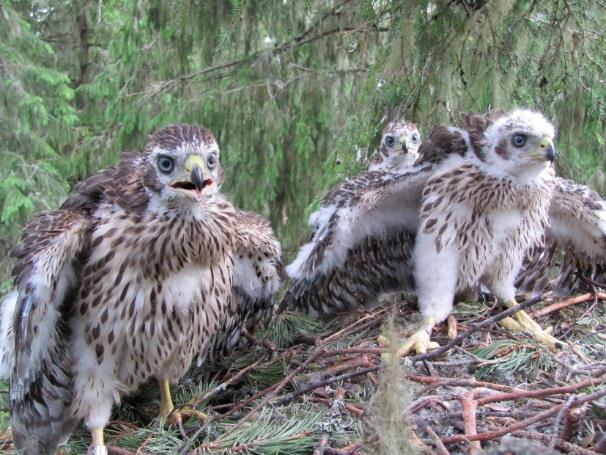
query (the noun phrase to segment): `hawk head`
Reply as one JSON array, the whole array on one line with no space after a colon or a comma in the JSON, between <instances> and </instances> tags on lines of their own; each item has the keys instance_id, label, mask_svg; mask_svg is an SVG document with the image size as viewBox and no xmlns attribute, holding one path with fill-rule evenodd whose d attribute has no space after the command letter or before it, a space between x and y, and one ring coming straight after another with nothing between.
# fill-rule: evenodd
<instances>
[{"instance_id":1,"label":"hawk head","mask_svg":"<svg viewBox=\"0 0 606 455\"><path fill-rule=\"evenodd\" d=\"M210 131L202 127L194 125L177 124L163 128L153 133L145 147L143 160L146 167L144 175L144 184L151 192L159 195L163 200L195 204L210 198L216 194L219 186L222 182L223 175L219 162L219 148L215 139Z\"/></svg>"},{"instance_id":2,"label":"hawk head","mask_svg":"<svg viewBox=\"0 0 606 455\"><path fill-rule=\"evenodd\" d=\"M401 121L393 121L388 124L383 131L379 152L376 156L376 160L380 160L375 165L380 164L380 168L389 168L404 165L412 165L418 156L418 149L421 142L419 132L417 126L412 123Z\"/></svg>"},{"instance_id":3,"label":"hawk head","mask_svg":"<svg viewBox=\"0 0 606 455\"><path fill-rule=\"evenodd\" d=\"M519 109L511 112L495 121L485 132L485 142L486 160L494 170L519 178L523 181L531 180L539 175L546 169L550 167L555 157L555 151L553 143L555 133L553 125L540 113L523 109Z\"/></svg>"}]
</instances>

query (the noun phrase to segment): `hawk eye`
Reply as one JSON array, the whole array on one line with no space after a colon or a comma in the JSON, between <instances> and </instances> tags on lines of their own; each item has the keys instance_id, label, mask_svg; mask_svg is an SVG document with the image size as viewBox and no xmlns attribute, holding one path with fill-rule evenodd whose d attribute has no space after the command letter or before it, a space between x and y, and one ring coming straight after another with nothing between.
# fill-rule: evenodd
<instances>
[{"instance_id":1,"label":"hawk eye","mask_svg":"<svg viewBox=\"0 0 606 455\"><path fill-rule=\"evenodd\" d=\"M411 138L413 143L417 143L419 139L419 137L417 133L414 133Z\"/></svg>"},{"instance_id":2,"label":"hawk eye","mask_svg":"<svg viewBox=\"0 0 606 455\"><path fill-rule=\"evenodd\" d=\"M174 161L172 157L165 155L160 155L158 158L157 162L159 170L164 173L171 173L174 168Z\"/></svg>"},{"instance_id":3,"label":"hawk eye","mask_svg":"<svg viewBox=\"0 0 606 455\"><path fill-rule=\"evenodd\" d=\"M514 135L512 139L512 143L515 147L519 148L524 146L526 142L526 135L520 134L519 133Z\"/></svg>"},{"instance_id":4,"label":"hawk eye","mask_svg":"<svg viewBox=\"0 0 606 455\"><path fill-rule=\"evenodd\" d=\"M209 169L213 169L216 166L217 162L217 157L215 153L212 153L208 156L207 161L207 165Z\"/></svg>"},{"instance_id":5,"label":"hawk eye","mask_svg":"<svg viewBox=\"0 0 606 455\"><path fill-rule=\"evenodd\" d=\"M395 139L393 136L389 135L385 137L385 141L386 145L391 147L392 146L395 144Z\"/></svg>"}]
</instances>

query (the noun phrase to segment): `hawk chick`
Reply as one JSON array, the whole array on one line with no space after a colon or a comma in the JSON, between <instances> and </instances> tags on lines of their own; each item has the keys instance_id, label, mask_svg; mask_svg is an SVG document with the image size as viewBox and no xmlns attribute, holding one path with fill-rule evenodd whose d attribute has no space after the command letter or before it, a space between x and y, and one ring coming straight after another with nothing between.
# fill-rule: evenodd
<instances>
[{"instance_id":1,"label":"hawk chick","mask_svg":"<svg viewBox=\"0 0 606 455\"><path fill-rule=\"evenodd\" d=\"M404 168L413 164L418 157L418 149L421 142L420 134L416 125L412 123L404 121L392 121L383 129L379 150L374 153L369 159L368 171L378 170Z\"/></svg>"},{"instance_id":2,"label":"hawk chick","mask_svg":"<svg viewBox=\"0 0 606 455\"><path fill-rule=\"evenodd\" d=\"M218 145L209 130L191 125L174 125L153 133L141 154L123 154L118 164L78 184L60 209L36 215L24 228L21 243L12 251L17 260L14 272L16 291L3 303L1 324L3 339L1 372L9 377L13 435L17 448L28 454L53 452L54 447L67 439L79 419L83 419L92 433L94 452L104 454L103 429L121 396L133 392L147 380L155 378L161 383L161 417L167 417L173 410L169 387L185 373L193 359L203 359L211 350L232 345L248 317L255 318L255 308L266 308L267 297L276 287L271 266L279 248L265 224L261 232L217 192L222 178ZM234 277L236 267L245 273L256 264L261 284L243 284L246 279ZM242 293L251 293L253 306L238 307L240 300L232 296L236 280ZM255 232L264 236L270 246L259 250L254 246ZM237 254L256 253L248 265L238 266Z\"/></svg>"},{"instance_id":3,"label":"hawk chick","mask_svg":"<svg viewBox=\"0 0 606 455\"><path fill-rule=\"evenodd\" d=\"M497 297L510 306L516 305L514 281L527 251L542 242L545 230L549 223L549 209L554 188L554 128L541 114L526 110L516 110L497 120L487 128L481 141L482 151L476 155L484 159L466 160L454 155L444 162L440 170L429 179L423 191L420 213L420 223L413 252L414 273L420 309L424 319L422 328L413 335L401 349L400 354L406 354L412 349L423 352L438 345L429 340L429 332L435 324L442 321L450 314L455 294L482 283ZM559 342L544 331L523 312L518 312L518 322L507 320L509 327L526 330L553 349Z\"/></svg>"}]
</instances>

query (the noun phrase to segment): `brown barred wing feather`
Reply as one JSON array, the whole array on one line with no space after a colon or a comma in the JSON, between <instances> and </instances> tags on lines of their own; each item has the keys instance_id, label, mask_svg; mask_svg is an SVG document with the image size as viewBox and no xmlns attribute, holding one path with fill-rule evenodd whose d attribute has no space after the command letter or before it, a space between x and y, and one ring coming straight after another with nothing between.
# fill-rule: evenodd
<instances>
[{"instance_id":1,"label":"brown barred wing feather","mask_svg":"<svg viewBox=\"0 0 606 455\"><path fill-rule=\"evenodd\" d=\"M604 283L606 279L606 202L595 192L588 187L562 178L556 178L555 192L549 210L550 226L546 233L545 244L533 249L525 260L524 267L517 279L518 286L526 292L549 290L567 294L585 288L590 282ZM581 277L590 279L584 281Z\"/></svg>"},{"instance_id":2,"label":"brown barred wing feather","mask_svg":"<svg viewBox=\"0 0 606 455\"><path fill-rule=\"evenodd\" d=\"M292 281L280 306L280 311L297 309L320 315L329 315L339 311L369 306L375 303L378 296L383 293L411 288L409 260L412 241L417 228L419 206L423 187L432 173L432 164L425 164L397 172L383 171L370 171L343 183L330 191L323 200L319 210L310 216L310 224L315 228L308 243L301 247L296 258L286 269Z\"/></svg>"},{"instance_id":3,"label":"brown barred wing feather","mask_svg":"<svg viewBox=\"0 0 606 455\"><path fill-rule=\"evenodd\" d=\"M234 329L232 334L227 330L228 339L227 348L231 347L236 342L241 329L246 327L251 333L258 324L263 325L269 322L273 313L273 299L280 287L283 270L281 259L281 247L274 234L269 221L257 214L237 209L235 219L235 260L233 286L233 291L237 307L237 313Z\"/></svg>"},{"instance_id":4,"label":"brown barred wing feather","mask_svg":"<svg viewBox=\"0 0 606 455\"><path fill-rule=\"evenodd\" d=\"M12 252L17 261L13 271L16 287L12 302L4 301L3 318L13 318L12 324L3 322L3 358L10 381L10 399L13 416L13 435L19 447L25 447L33 453L46 453L68 436L76 423L68 411L72 400L70 364L64 341L69 335L70 297L77 287L79 265L87 250L91 222L87 217L70 210L58 210L38 215L25 226L21 242Z\"/></svg>"}]
</instances>

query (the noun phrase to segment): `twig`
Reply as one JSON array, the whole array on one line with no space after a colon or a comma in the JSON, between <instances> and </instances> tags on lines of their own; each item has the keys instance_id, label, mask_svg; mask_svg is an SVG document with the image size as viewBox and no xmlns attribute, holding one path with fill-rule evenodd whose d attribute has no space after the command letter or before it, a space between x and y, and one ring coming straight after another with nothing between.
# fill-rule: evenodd
<instances>
[{"instance_id":1,"label":"twig","mask_svg":"<svg viewBox=\"0 0 606 455\"><path fill-rule=\"evenodd\" d=\"M457 321L456 317L452 314L450 315L449 315L447 319L448 331L448 336L451 340L456 338L458 333L457 322Z\"/></svg>"},{"instance_id":2,"label":"twig","mask_svg":"<svg viewBox=\"0 0 606 455\"><path fill-rule=\"evenodd\" d=\"M565 417L563 426L560 432L560 439L568 441L573 437L579 425L580 421L586 413L587 409L586 407L580 407L571 409L567 412Z\"/></svg>"},{"instance_id":3,"label":"twig","mask_svg":"<svg viewBox=\"0 0 606 455\"><path fill-rule=\"evenodd\" d=\"M405 377L410 380L421 383L434 386L436 387L441 386L474 387L482 387L500 391L508 392L515 391L526 392L523 390L514 388L509 386L483 381L479 381L474 378L448 378L429 376L423 376L412 374L406 374Z\"/></svg>"},{"instance_id":4,"label":"twig","mask_svg":"<svg viewBox=\"0 0 606 455\"><path fill-rule=\"evenodd\" d=\"M536 296L528 300L504 311L475 325L470 329L456 337L445 345L435 350L428 353L410 357L410 360L414 361L429 360L440 356L462 341L481 329L486 328L512 315L541 301L543 297L539 296Z\"/></svg>"},{"instance_id":5,"label":"twig","mask_svg":"<svg viewBox=\"0 0 606 455\"><path fill-rule=\"evenodd\" d=\"M450 455L450 453L442 442L439 437L435 432L430 426L427 426L425 430L429 435L436 448L439 455Z\"/></svg>"},{"instance_id":6,"label":"twig","mask_svg":"<svg viewBox=\"0 0 606 455\"><path fill-rule=\"evenodd\" d=\"M211 423L225 418L233 414L240 409L241 409L250 403L271 392L278 386L278 384L274 384L258 392L252 396L240 402L225 413L220 416L210 418L205 424L198 428L189 441L185 441L179 449L178 454L186 454L192 444L208 427ZM294 355L294 351L301 347L298 345L292 347L283 353L278 357L274 358L268 365L272 364L287 357Z\"/></svg>"},{"instance_id":7,"label":"twig","mask_svg":"<svg viewBox=\"0 0 606 455\"><path fill-rule=\"evenodd\" d=\"M353 372L344 374L323 380L319 381L314 381L299 390L292 392L283 396L276 402L276 406L283 405L291 401L297 397L314 389L320 387L339 381L344 380L363 375L376 371L382 368L382 365L378 365Z\"/></svg>"},{"instance_id":8,"label":"twig","mask_svg":"<svg viewBox=\"0 0 606 455\"><path fill-rule=\"evenodd\" d=\"M381 308L381 309L363 317L357 320L351 324L336 332L324 339L320 341L319 345L324 345L328 343L333 340L338 338L345 334L349 334L352 329L361 330L375 323L374 318L379 315L386 312L388 308Z\"/></svg>"},{"instance_id":9,"label":"twig","mask_svg":"<svg viewBox=\"0 0 606 455\"><path fill-rule=\"evenodd\" d=\"M122 448L114 446L109 446L108 444L107 449L108 455L135 455L135 452Z\"/></svg>"},{"instance_id":10,"label":"twig","mask_svg":"<svg viewBox=\"0 0 606 455\"><path fill-rule=\"evenodd\" d=\"M556 446L561 449L566 451L568 453L577 455L599 455L599 453L592 450L586 449L579 446L566 441L560 439L556 439ZM548 435L536 432L526 431L519 430L512 433L513 436L519 437L525 439L529 439L541 441L545 443L549 443L552 439L552 437Z\"/></svg>"},{"instance_id":11,"label":"twig","mask_svg":"<svg viewBox=\"0 0 606 455\"><path fill-rule=\"evenodd\" d=\"M268 403L272 398L289 383L290 383L295 376L323 353L323 350L319 350L315 352L303 362L288 375L267 394L262 401L244 416L230 431L234 431L238 428L252 416Z\"/></svg>"},{"instance_id":12,"label":"twig","mask_svg":"<svg viewBox=\"0 0 606 455\"><path fill-rule=\"evenodd\" d=\"M213 397L219 393L227 389L228 386L238 381L250 371L257 367L266 357L268 353L263 353L259 359L241 370L236 374L229 378L225 381L213 389L202 396L196 399L191 401L186 405L191 406L195 408L201 403Z\"/></svg>"},{"instance_id":13,"label":"twig","mask_svg":"<svg viewBox=\"0 0 606 455\"><path fill-rule=\"evenodd\" d=\"M327 446L328 442L329 436L327 433L323 433L318 443L315 447L312 455L324 455L326 446Z\"/></svg>"},{"instance_id":14,"label":"twig","mask_svg":"<svg viewBox=\"0 0 606 455\"><path fill-rule=\"evenodd\" d=\"M313 371L297 377L298 381L307 380L312 380L316 377L322 376L320 377L333 376L339 374L345 371L351 370L359 367L363 367L367 368L373 365L370 361L367 356L362 356L362 357L353 359L333 366L329 368L318 370L320 371Z\"/></svg>"},{"instance_id":15,"label":"twig","mask_svg":"<svg viewBox=\"0 0 606 455\"><path fill-rule=\"evenodd\" d=\"M478 389L474 389L469 392L462 395L459 400L461 403L463 411L463 416L465 435L471 437L477 435L476 411L478 404L475 395ZM469 455L477 455L482 450L481 443L477 441L470 440L469 451Z\"/></svg>"},{"instance_id":16,"label":"twig","mask_svg":"<svg viewBox=\"0 0 606 455\"><path fill-rule=\"evenodd\" d=\"M575 398L574 394L568 398L568 399L561 408L557 415L556 419L553 425L554 429L554 436L551 441L549 445L549 450L554 450L557 438L558 440L557 434L557 430L565 416L571 408Z\"/></svg>"},{"instance_id":17,"label":"twig","mask_svg":"<svg viewBox=\"0 0 606 455\"><path fill-rule=\"evenodd\" d=\"M366 347L354 347L352 348L347 348L331 350L326 350L322 356L323 357L328 357L340 355L357 354L368 354L379 355L388 351L384 348Z\"/></svg>"},{"instance_id":18,"label":"twig","mask_svg":"<svg viewBox=\"0 0 606 455\"><path fill-rule=\"evenodd\" d=\"M585 302L590 300L594 297L594 293L587 293L581 295L558 302L552 304L545 307L532 312L530 315L532 317L539 317L559 310L566 307ZM596 293L595 296L599 299L606 300L606 293Z\"/></svg>"},{"instance_id":19,"label":"twig","mask_svg":"<svg viewBox=\"0 0 606 455\"><path fill-rule=\"evenodd\" d=\"M455 435L442 438L442 442L446 444L451 443L465 441L483 441L490 440L521 429L542 421L548 417L557 414L564 405L565 404L558 404L534 416L498 430L481 433L474 436L460 435ZM601 390L591 394L575 398L572 406L578 406L582 404L596 400L606 395L606 390Z\"/></svg>"},{"instance_id":20,"label":"twig","mask_svg":"<svg viewBox=\"0 0 606 455\"><path fill-rule=\"evenodd\" d=\"M606 375L595 379L591 378L571 385L528 391L518 390L514 392L502 394L494 394L479 400L477 405L482 406L489 403L500 401L516 400L522 398L542 398L549 395L571 393L583 388L600 384L606 382Z\"/></svg>"},{"instance_id":21,"label":"twig","mask_svg":"<svg viewBox=\"0 0 606 455\"><path fill-rule=\"evenodd\" d=\"M330 447L326 447L324 453L326 455L355 455L359 453L362 447L360 444L351 444L339 449L332 448Z\"/></svg>"}]
</instances>

